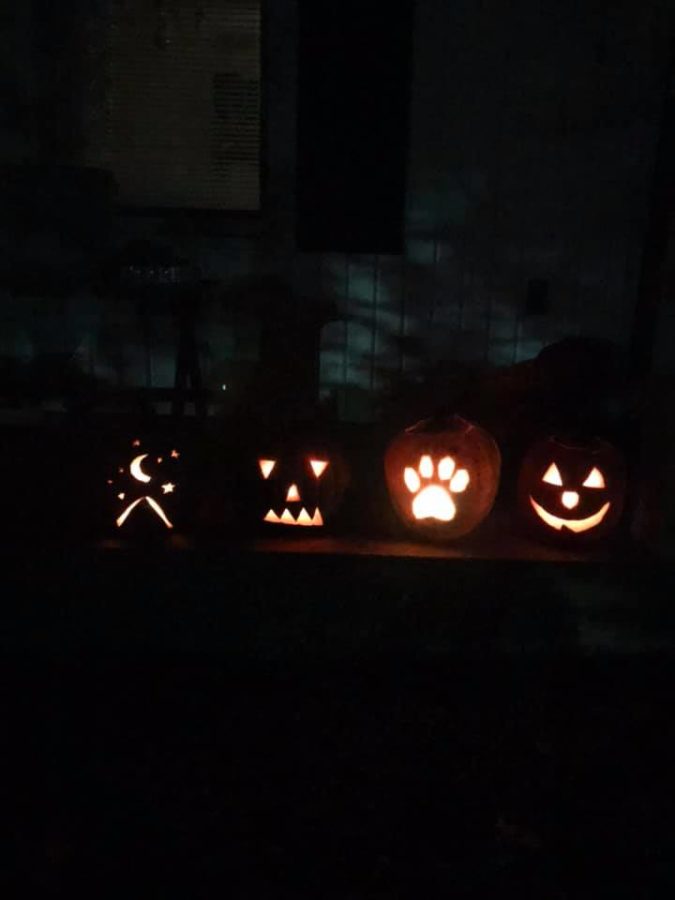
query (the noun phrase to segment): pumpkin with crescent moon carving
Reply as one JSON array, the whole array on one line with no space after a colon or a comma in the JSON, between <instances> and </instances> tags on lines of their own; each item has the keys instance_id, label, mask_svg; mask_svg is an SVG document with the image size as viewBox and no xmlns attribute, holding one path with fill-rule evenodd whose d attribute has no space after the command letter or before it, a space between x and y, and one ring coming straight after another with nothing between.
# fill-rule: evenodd
<instances>
[{"instance_id":1,"label":"pumpkin with crescent moon carving","mask_svg":"<svg viewBox=\"0 0 675 900\"><path fill-rule=\"evenodd\" d=\"M150 534L172 532L178 523L178 508L182 485L180 469L181 450L173 445L161 446L156 442L145 438L135 437L128 441L124 455L107 480L114 508L114 527L121 533Z\"/></svg>"}]
</instances>

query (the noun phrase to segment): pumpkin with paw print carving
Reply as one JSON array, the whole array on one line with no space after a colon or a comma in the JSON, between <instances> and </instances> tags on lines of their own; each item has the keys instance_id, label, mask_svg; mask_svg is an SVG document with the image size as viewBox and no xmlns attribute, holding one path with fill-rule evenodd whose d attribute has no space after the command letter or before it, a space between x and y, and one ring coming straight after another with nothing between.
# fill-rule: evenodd
<instances>
[{"instance_id":1,"label":"pumpkin with paw print carving","mask_svg":"<svg viewBox=\"0 0 675 900\"><path fill-rule=\"evenodd\" d=\"M623 510L626 479L624 463L620 453L608 443L596 438L589 440L573 440L548 437L530 448L521 466L518 488L519 508L535 535L574 545L605 538L615 528Z\"/></svg>"},{"instance_id":2,"label":"pumpkin with paw print carving","mask_svg":"<svg viewBox=\"0 0 675 900\"><path fill-rule=\"evenodd\" d=\"M385 476L390 497L399 516L406 526L419 535L435 541L446 541L465 535L477 526L490 512L498 489L501 463L501 456L496 442L483 428L456 415L448 418L424 420L407 429L393 440L385 454Z\"/></svg>"}]
</instances>

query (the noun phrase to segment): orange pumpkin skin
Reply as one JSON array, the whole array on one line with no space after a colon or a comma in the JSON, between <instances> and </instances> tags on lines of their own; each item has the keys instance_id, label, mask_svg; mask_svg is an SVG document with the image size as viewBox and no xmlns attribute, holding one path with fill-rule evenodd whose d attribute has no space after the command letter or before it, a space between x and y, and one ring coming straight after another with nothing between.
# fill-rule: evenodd
<instances>
[{"instance_id":1,"label":"orange pumpkin skin","mask_svg":"<svg viewBox=\"0 0 675 900\"><path fill-rule=\"evenodd\" d=\"M448 418L423 420L395 437L385 453L385 477L391 501L399 517L407 527L425 539L442 542L451 541L468 533L484 520L492 508L499 484L501 457L497 443L483 428L456 415Z\"/></svg>"},{"instance_id":2,"label":"orange pumpkin skin","mask_svg":"<svg viewBox=\"0 0 675 900\"><path fill-rule=\"evenodd\" d=\"M534 444L527 453L521 465L518 483L518 504L522 516L535 536L569 546L581 546L604 539L615 530L623 510L626 486L625 464L619 451L607 442L596 438L581 442L549 437Z\"/></svg>"}]
</instances>

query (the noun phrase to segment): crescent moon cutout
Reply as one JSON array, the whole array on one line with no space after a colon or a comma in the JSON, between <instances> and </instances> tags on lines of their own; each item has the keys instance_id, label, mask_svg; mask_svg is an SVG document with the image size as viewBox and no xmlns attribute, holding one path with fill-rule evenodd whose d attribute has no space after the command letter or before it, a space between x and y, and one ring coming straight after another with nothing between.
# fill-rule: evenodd
<instances>
[{"instance_id":1,"label":"crescent moon cutout","mask_svg":"<svg viewBox=\"0 0 675 900\"><path fill-rule=\"evenodd\" d=\"M141 454L133 459L130 465L130 472L133 477L140 482L147 483L151 481L151 477L144 473L141 467L142 460L145 459L148 454Z\"/></svg>"}]
</instances>

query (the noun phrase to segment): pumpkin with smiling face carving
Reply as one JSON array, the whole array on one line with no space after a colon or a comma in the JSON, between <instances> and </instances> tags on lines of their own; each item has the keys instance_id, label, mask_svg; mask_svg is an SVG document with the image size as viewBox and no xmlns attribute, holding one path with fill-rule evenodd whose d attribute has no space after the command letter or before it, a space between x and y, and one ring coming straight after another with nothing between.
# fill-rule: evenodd
<instances>
[{"instance_id":1,"label":"pumpkin with smiling face carving","mask_svg":"<svg viewBox=\"0 0 675 900\"><path fill-rule=\"evenodd\" d=\"M406 526L419 535L434 541L448 541L468 533L482 521L491 510L499 484L501 457L496 442L484 429L458 416L442 419L431 419L420 422L398 435L390 445L385 456L385 474L390 497L399 516Z\"/></svg>"},{"instance_id":2,"label":"pumpkin with smiling face carving","mask_svg":"<svg viewBox=\"0 0 675 900\"><path fill-rule=\"evenodd\" d=\"M625 488L625 469L622 457L617 450L608 443L596 438L589 441L575 441L549 437L531 447L522 463L518 487L519 506L531 529L538 535L569 544L580 544L605 538L615 527L623 510Z\"/></svg>"},{"instance_id":3,"label":"pumpkin with smiling face carving","mask_svg":"<svg viewBox=\"0 0 675 900\"><path fill-rule=\"evenodd\" d=\"M298 529L306 530L323 529L340 505L348 478L347 467L340 453L323 440L305 437L280 442L257 456L256 464L259 493L257 507L258 521L271 530L286 534Z\"/></svg>"}]
</instances>

